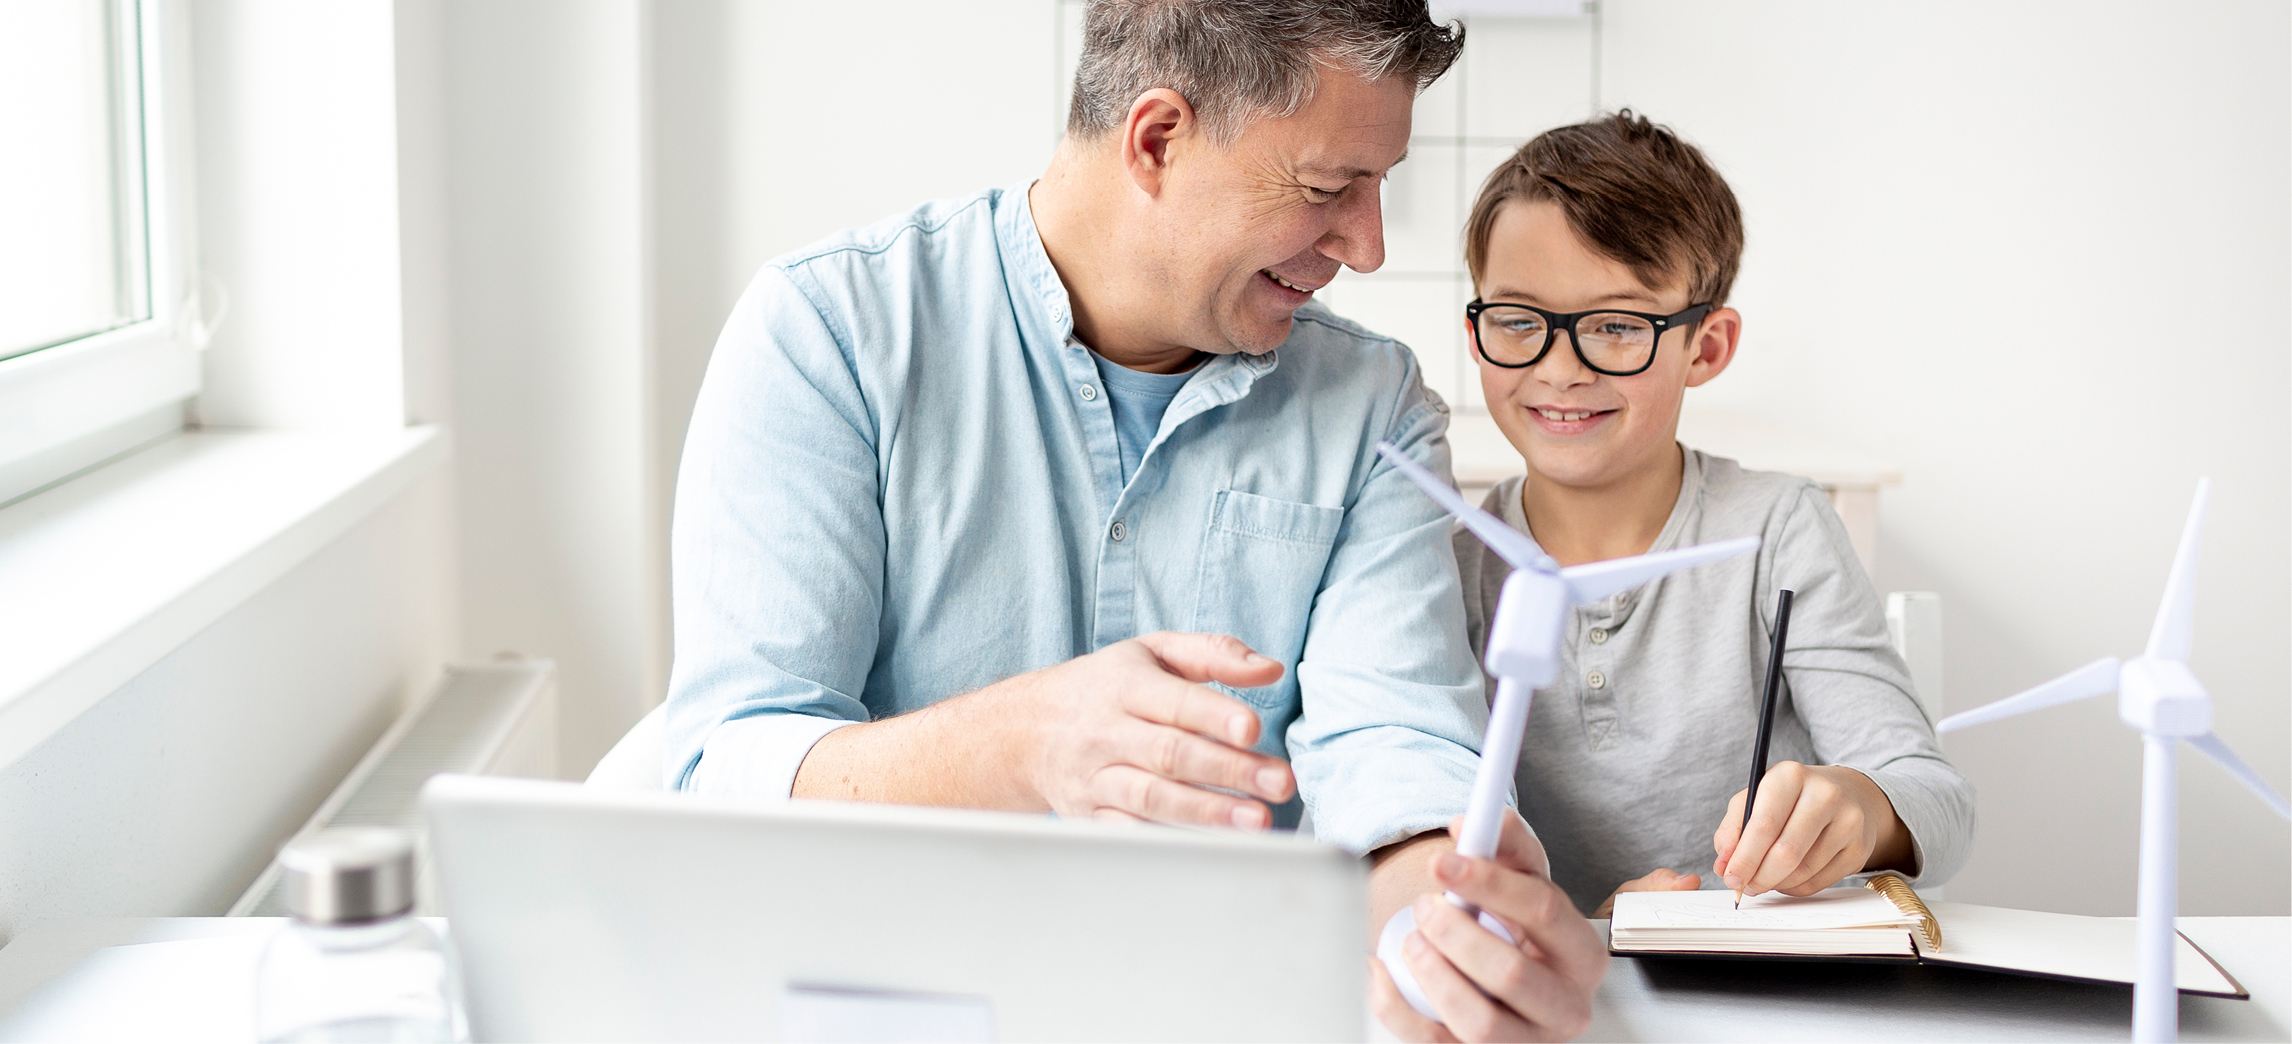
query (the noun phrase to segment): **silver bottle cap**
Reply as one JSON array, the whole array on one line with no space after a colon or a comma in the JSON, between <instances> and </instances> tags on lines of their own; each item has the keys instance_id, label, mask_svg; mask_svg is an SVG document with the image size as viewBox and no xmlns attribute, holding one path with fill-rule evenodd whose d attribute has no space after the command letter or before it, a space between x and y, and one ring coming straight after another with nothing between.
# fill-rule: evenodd
<instances>
[{"instance_id":1,"label":"silver bottle cap","mask_svg":"<svg viewBox=\"0 0 2292 1044\"><path fill-rule=\"evenodd\" d=\"M318 926L377 921L407 913L414 904L413 840L405 832L377 827L340 827L324 830L290 843L281 853L284 903L296 919Z\"/></svg>"}]
</instances>

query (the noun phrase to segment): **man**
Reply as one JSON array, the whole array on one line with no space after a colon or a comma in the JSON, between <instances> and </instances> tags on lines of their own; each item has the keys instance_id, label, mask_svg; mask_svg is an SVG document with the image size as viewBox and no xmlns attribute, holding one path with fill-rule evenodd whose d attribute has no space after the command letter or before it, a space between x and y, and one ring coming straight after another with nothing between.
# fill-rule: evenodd
<instances>
[{"instance_id":1,"label":"man","mask_svg":"<svg viewBox=\"0 0 2292 1044\"><path fill-rule=\"evenodd\" d=\"M1379 183L1407 149L1413 96L1454 62L1462 37L1431 22L1422 0L1100 0L1089 7L1067 141L1034 184L930 205L775 260L760 273L726 324L697 404L679 483L674 535L676 662L670 685L668 782L701 791L959 806L1263 829L1311 816L1318 837L1374 856L1372 917L1451 885L1523 927L1528 944L1503 956L1426 936L1461 989L1450 1030L1568 1036L1581 1028L1604 958L1590 929L1545 877L1525 829L1498 862L1456 860L1442 830L1467 801L1486 714L1442 514L1372 451L1381 439L1444 471L1446 407L1423 386L1410 352L1308 303L1342 266L1370 272L1383 261Z\"/></svg>"}]
</instances>

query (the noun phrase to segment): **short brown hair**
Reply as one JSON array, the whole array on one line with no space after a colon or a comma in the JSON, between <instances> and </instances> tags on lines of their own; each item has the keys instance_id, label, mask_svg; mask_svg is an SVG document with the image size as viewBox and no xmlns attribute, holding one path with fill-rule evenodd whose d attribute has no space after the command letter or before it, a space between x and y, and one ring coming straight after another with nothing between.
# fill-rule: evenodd
<instances>
[{"instance_id":1,"label":"short brown hair","mask_svg":"<svg viewBox=\"0 0 2292 1044\"><path fill-rule=\"evenodd\" d=\"M1573 230L1596 252L1627 266L1651 290L1685 285L1692 304L1724 305L1738 272L1744 241L1741 212L1732 190L1699 150L1663 127L1627 109L1583 123L1552 129L1533 138L1486 178L1468 221L1465 239L1465 264L1477 284L1484 270L1492 227L1503 204L1512 200L1557 202Z\"/></svg>"},{"instance_id":2,"label":"short brown hair","mask_svg":"<svg viewBox=\"0 0 2292 1044\"><path fill-rule=\"evenodd\" d=\"M1090 0L1084 11L1083 39L1066 130L1078 138L1096 138L1120 126L1132 103L1147 90L1168 87L1187 99L1212 142L1229 145L1249 119L1293 115L1313 97L1317 65L1331 66L1372 81L1405 77L1419 92L1449 69L1463 49L1463 26L1433 22L1425 0Z\"/></svg>"}]
</instances>

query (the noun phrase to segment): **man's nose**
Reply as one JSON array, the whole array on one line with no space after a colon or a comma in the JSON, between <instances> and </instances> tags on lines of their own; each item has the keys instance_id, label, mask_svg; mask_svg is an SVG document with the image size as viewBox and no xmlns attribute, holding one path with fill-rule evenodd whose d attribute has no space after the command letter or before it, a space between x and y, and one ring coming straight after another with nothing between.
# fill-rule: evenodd
<instances>
[{"instance_id":1,"label":"man's nose","mask_svg":"<svg viewBox=\"0 0 2292 1044\"><path fill-rule=\"evenodd\" d=\"M1382 266L1385 253L1383 236L1381 196L1383 181L1372 187L1355 188L1342 194L1337 202L1331 226L1319 245L1320 252L1360 273L1370 273Z\"/></svg>"}]
</instances>

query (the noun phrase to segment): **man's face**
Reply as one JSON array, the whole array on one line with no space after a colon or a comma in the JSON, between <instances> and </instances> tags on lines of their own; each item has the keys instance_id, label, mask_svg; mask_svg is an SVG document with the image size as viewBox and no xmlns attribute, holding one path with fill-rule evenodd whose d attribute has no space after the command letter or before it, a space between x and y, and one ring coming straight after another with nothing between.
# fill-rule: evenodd
<instances>
[{"instance_id":1,"label":"man's face","mask_svg":"<svg viewBox=\"0 0 2292 1044\"><path fill-rule=\"evenodd\" d=\"M1673 449L1684 390L1716 375L1730 353L1710 344L1715 327L1734 328L1734 310L1722 308L1691 328L1666 331L1657 340L1653 362L1644 372L1619 378L1586 368L1563 330L1541 360L1529 368L1498 368L1476 352L1486 404L1493 418L1537 478L1569 487L1597 489L1643 473ZM1529 304L1565 314L1603 308L1669 315L1690 306L1685 289L1650 289L1626 266L1591 250L1571 227L1557 203L1514 201L1504 204L1493 223L1478 288L1482 301Z\"/></svg>"},{"instance_id":2,"label":"man's face","mask_svg":"<svg viewBox=\"0 0 2292 1044\"><path fill-rule=\"evenodd\" d=\"M1288 338L1294 312L1334 278L1341 264L1363 273L1377 269L1384 259L1379 189L1386 172L1404 157L1410 133L1414 86L1403 77L1374 82L1324 68L1312 102L1288 118L1256 120L1223 149L1201 140L1173 165L1158 205L1159 265L1168 282L1169 335L1177 345L1215 353L1271 351Z\"/></svg>"}]
</instances>

